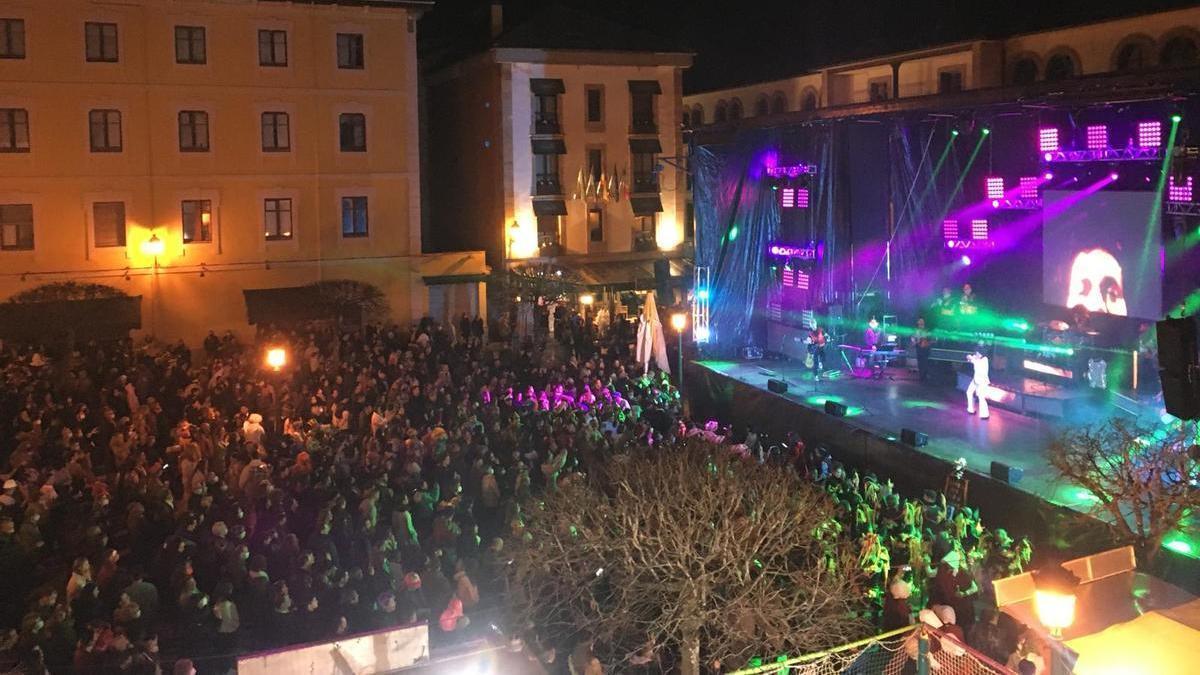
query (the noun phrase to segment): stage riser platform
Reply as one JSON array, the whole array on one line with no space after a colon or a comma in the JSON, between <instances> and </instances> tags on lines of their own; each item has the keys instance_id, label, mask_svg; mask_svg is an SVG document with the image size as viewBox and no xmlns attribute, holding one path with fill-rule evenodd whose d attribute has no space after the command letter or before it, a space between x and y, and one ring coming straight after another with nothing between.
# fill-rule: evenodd
<instances>
[{"instance_id":1,"label":"stage riser platform","mask_svg":"<svg viewBox=\"0 0 1200 675\"><path fill-rule=\"evenodd\" d=\"M1041 395L1019 391L1001 381L991 385L992 389L1005 393L1005 397L989 396L989 405L1031 416L1071 420L1077 420L1083 417L1083 406L1096 397L1091 390L1079 390L1060 388L1056 395ZM963 402L965 407L965 393L972 380L972 373L961 372L957 374L957 390L964 393Z\"/></svg>"}]
</instances>

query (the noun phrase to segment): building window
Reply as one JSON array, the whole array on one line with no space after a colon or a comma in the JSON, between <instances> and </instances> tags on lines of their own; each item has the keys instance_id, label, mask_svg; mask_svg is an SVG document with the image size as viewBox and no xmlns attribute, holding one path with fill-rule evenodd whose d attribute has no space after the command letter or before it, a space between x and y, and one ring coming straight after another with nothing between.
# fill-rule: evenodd
<instances>
[{"instance_id":1,"label":"building window","mask_svg":"<svg viewBox=\"0 0 1200 675\"><path fill-rule=\"evenodd\" d=\"M209 128L207 111L181 111L178 116L179 138L179 147L182 152L207 152L209 148Z\"/></svg>"},{"instance_id":2,"label":"building window","mask_svg":"<svg viewBox=\"0 0 1200 675\"><path fill-rule=\"evenodd\" d=\"M33 227L33 209L31 204L0 204L0 250L11 251L32 250L34 238Z\"/></svg>"},{"instance_id":3,"label":"building window","mask_svg":"<svg viewBox=\"0 0 1200 675\"><path fill-rule=\"evenodd\" d=\"M771 114L779 114L787 112L787 100L786 95L782 92L776 92L772 98L771 109Z\"/></svg>"},{"instance_id":4,"label":"building window","mask_svg":"<svg viewBox=\"0 0 1200 675\"><path fill-rule=\"evenodd\" d=\"M293 235L293 229L292 198L266 198L264 202L264 216L265 236L267 240L290 240Z\"/></svg>"},{"instance_id":5,"label":"building window","mask_svg":"<svg viewBox=\"0 0 1200 675\"><path fill-rule=\"evenodd\" d=\"M206 64L206 28L197 26L175 26L175 46L176 64Z\"/></svg>"},{"instance_id":6,"label":"building window","mask_svg":"<svg viewBox=\"0 0 1200 675\"><path fill-rule=\"evenodd\" d=\"M1200 52L1195 41L1191 38L1186 36L1176 36L1167 41L1160 52L1160 64L1166 68L1175 68L1195 65L1200 58Z\"/></svg>"},{"instance_id":7,"label":"building window","mask_svg":"<svg viewBox=\"0 0 1200 675\"><path fill-rule=\"evenodd\" d=\"M181 202L182 224L183 243L207 243L212 241L212 209L210 200L185 200Z\"/></svg>"},{"instance_id":8,"label":"building window","mask_svg":"<svg viewBox=\"0 0 1200 675\"><path fill-rule=\"evenodd\" d=\"M114 23L85 22L85 54L87 62L117 62L119 58L118 37L118 26Z\"/></svg>"},{"instance_id":9,"label":"building window","mask_svg":"<svg viewBox=\"0 0 1200 675\"><path fill-rule=\"evenodd\" d=\"M769 114L769 100L766 94L761 94L756 98L755 105L755 116L765 116Z\"/></svg>"},{"instance_id":10,"label":"building window","mask_svg":"<svg viewBox=\"0 0 1200 675\"><path fill-rule=\"evenodd\" d=\"M603 209L596 207L587 209L587 226L589 234L589 241L594 242L604 242L604 236Z\"/></svg>"},{"instance_id":11,"label":"building window","mask_svg":"<svg viewBox=\"0 0 1200 675\"><path fill-rule=\"evenodd\" d=\"M685 212L684 235L686 241L693 241L695 237L695 221L694 206L693 202L689 201L686 203Z\"/></svg>"},{"instance_id":12,"label":"building window","mask_svg":"<svg viewBox=\"0 0 1200 675\"><path fill-rule=\"evenodd\" d=\"M276 67L283 67L288 65L287 43L287 32L283 30L258 30L259 66Z\"/></svg>"},{"instance_id":13,"label":"building window","mask_svg":"<svg viewBox=\"0 0 1200 675\"><path fill-rule=\"evenodd\" d=\"M365 69L364 35L356 33L338 33L336 36L337 52L338 69Z\"/></svg>"},{"instance_id":14,"label":"building window","mask_svg":"<svg viewBox=\"0 0 1200 675\"><path fill-rule=\"evenodd\" d=\"M719 100L715 107L714 116L714 123L723 123L727 121L728 117L728 108L725 100Z\"/></svg>"},{"instance_id":15,"label":"building window","mask_svg":"<svg viewBox=\"0 0 1200 675\"><path fill-rule=\"evenodd\" d=\"M0 18L0 59L22 59L26 58L25 37L25 24L23 19L9 18Z\"/></svg>"},{"instance_id":16,"label":"building window","mask_svg":"<svg viewBox=\"0 0 1200 675\"><path fill-rule=\"evenodd\" d=\"M561 132L558 116L558 94L534 94L533 99L534 122L535 134L557 134Z\"/></svg>"},{"instance_id":17,"label":"building window","mask_svg":"<svg viewBox=\"0 0 1200 675\"><path fill-rule=\"evenodd\" d=\"M1077 74L1075 61L1071 55L1064 53L1059 53L1049 58L1046 65L1045 78L1048 81L1057 81L1072 78Z\"/></svg>"},{"instance_id":18,"label":"building window","mask_svg":"<svg viewBox=\"0 0 1200 675\"><path fill-rule=\"evenodd\" d=\"M341 113L339 117L339 132L340 148L342 152L366 152L366 126L365 115L361 113Z\"/></svg>"},{"instance_id":19,"label":"building window","mask_svg":"<svg viewBox=\"0 0 1200 675\"><path fill-rule=\"evenodd\" d=\"M657 129L655 118L654 93L640 91L631 92L631 100L632 108L631 112L632 128L635 133L655 133Z\"/></svg>"},{"instance_id":20,"label":"building window","mask_svg":"<svg viewBox=\"0 0 1200 675\"><path fill-rule=\"evenodd\" d=\"M559 154L534 154L535 190L535 195L556 195L563 194L559 178Z\"/></svg>"},{"instance_id":21,"label":"building window","mask_svg":"<svg viewBox=\"0 0 1200 675\"><path fill-rule=\"evenodd\" d=\"M889 79L878 79L868 83L868 97L870 102L876 102L885 101L890 98L890 85L891 83Z\"/></svg>"},{"instance_id":22,"label":"building window","mask_svg":"<svg viewBox=\"0 0 1200 675\"><path fill-rule=\"evenodd\" d=\"M124 247L126 243L126 231L125 208L124 202L118 201L114 202L97 202L93 204L93 222L94 244L95 248L112 247Z\"/></svg>"},{"instance_id":23,"label":"building window","mask_svg":"<svg viewBox=\"0 0 1200 675\"><path fill-rule=\"evenodd\" d=\"M635 216L635 232L641 235L648 235L653 236L655 232L655 224L656 218L655 214L649 214L647 215L639 215Z\"/></svg>"},{"instance_id":24,"label":"building window","mask_svg":"<svg viewBox=\"0 0 1200 675\"><path fill-rule=\"evenodd\" d=\"M655 171L656 165L654 153L632 153L633 192L641 193L658 192L657 176Z\"/></svg>"},{"instance_id":25,"label":"building window","mask_svg":"<svg viewBox=\"0 0 1200 675\"><path fill-rule=\"evenodd\" d=\"M818 97L816 92L811 89L805 93L802 99L801 108L802 111L809 112L816 111L818 107Z\"/></svg>"},{"instance_id":26,"label":"building window","mask_svg":"<svg viewBox=\"0 0 1200 675\"><path fill-rule=\"evenodd\" d=\"M560 242L560 217L556 215L538 215L536 219L538 234L538 242L539 248L550 248L558 246ZM548 251L550 254L554 251Z\"/></svg>"},{"instance_id":27,"label":"building window","mask_svg":"<svg viewBox=\"0 0 1200 675\"><path fill-rule=\"evenodd\" d=\"M1018 85L1028 85L1037 82L1039 69L1037 62L1031 58L1025 57L1016 60L1013 67L1012 82Z\"/></svg>"},{"instance_id":28,"label":"building window","mask_svg":"<svg viewBox=\"0 0 1200 675\"><path fill-rule=\"evenodd\" d=\"M603 172L603 148L587 148L587 170L589 178L594 182L598 182Z\"/></svg>"},{"instance_id":29,"label":"building window","mask_svg":"<svg viewBox=\"0 0 1200 675\"><path fill-rule=\"evenodd\" d=\"M956 69L951 70L943 70L938 73L938 93L944 94L949 93L959 92L963 90L963 71Z\"/></svg>"},{"instance_id":30,"label":"building window","mask_svg":"<svg viewBox=\"0 0 1200 675\"><path fill-rule=\"evenodd\" d=\"M604 123L603 112L603 88L600 86L589 86L585 88L586 104L586 122L590 125L600 125Z\"/></svg>"},{"instance_id":31,"label":"building window","mask_svg":"<svg viewBox=\"0 0 1200 675\"><path fill-rule=\"evenodd\" d=\"M693 107L691 121L693 127L703 126L705 123L703 106L698 104Z\"/></svg>"},{"instance_id":32,"label":"building window","mask_svg":"<svg viewBox=\"0 0 1200 675\"><path fill-rule=\"evenodd\" d=\"M368 233L368 199L364 196L342 197L341 203L342 223L342 237L365 237Z\"/></svg>"},{"instance_id":33,"label":"building window","mask_svg":"<svg viewBox=\"0 0 1200 675\"><path fill-rule=\"evenodd\" d=\"M106 109L102 110L93 110L89 112L89 124L90 146L92 152L120 152L122 148L121 112L117 110Z\"/></svg>"},{"instance_id":34,"label":"building window","mask_svg":"<svg viewBox=\"0 0 1200 675\"><path fill-rule=\"evenodd\" d=\"M261 116L261 126L262 148L264 152L285 152L290 151L290 131L289 114L285 112L264 112Z\"/></svg>"},{"instance_id":35,"label":"building window","mask_svg":"<svg viewBox=\"0 0 1200 675\"><path fill-rule=\"evenodd\" d=\"M729 121L735 122L740 120L744 117L743 108L743 104L739 98L733 98L730 103L728 114Z\"/></svg>"},{"instance_id":36,"label":"building window","mask_svg":"<svg viewBox=\"0 0 1200 675\"><path fill-rule=\"evenodd\" d=\"M6 108L0 110L0 152L15 153L25 153L30 151L29 127L27 110L23 109Z\"/></svg>"},{"instance_id":37,"label":"building window","mask_svg":"<svg viewBox=\"0 0 1200 675\"><path fill-rule=\"evenodd\" d=\"M1146 46L1142 43L1136 42L1130 42L1120 47L1114 59L1114 69L1119 72L1123 72L1139 70L1145 68L1148 64L1147 51Z\"/></svg>"}]
</instances>

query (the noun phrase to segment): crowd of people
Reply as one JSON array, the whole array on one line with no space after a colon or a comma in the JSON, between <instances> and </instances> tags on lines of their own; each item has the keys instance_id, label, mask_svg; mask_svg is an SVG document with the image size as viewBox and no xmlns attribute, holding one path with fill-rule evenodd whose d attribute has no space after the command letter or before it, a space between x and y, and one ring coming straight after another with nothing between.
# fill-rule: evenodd
<instances>
[{"instance_id":1,"label":"crowd of people","mask_svg":"<svg viewBox=\"0 0 1200 675\"><path fill-rule=\"evenodd\" d=\"M679 394L664 374L644 375L631 359L632 327L616 320L603 338L577 317L563 316L551 346L538 338L489 341L481 320L343 329L323 324L263 333L254 345L211 333L200 348L129 341L55 349L31 345L0 346L0 671L108 673L226 672L237 654L428 620L434 641L472 633L502 601L505 542L522 536L522 500L622 449L714 430L691 426L682 414ZM988 577L1021 569L1029 557L1029 543L983 527L976 512L932 499L905 499L887 482L846 469L796 439L792 467L825 486L840 514L823 536L852 538L861 545L863 569L873 581L866 590L883 629L907 624L922 606L950 607L972 643L986 651L989 619L975 626L975 599ZM286 345L291 362L276 373L262 363L266 345ZM722 441L753 462L757 440Z\"/></svg>"}]
</instances>

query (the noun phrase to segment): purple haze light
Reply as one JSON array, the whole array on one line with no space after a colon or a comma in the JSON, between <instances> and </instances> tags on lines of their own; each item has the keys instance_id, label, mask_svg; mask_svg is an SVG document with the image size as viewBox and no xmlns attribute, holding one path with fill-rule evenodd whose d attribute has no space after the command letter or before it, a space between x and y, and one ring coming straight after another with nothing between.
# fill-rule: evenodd
<instances>
[{"instance_id":1,"label":"purple haze light","mask_svg":"<svg viewBox=\"0 0 1200 675\"><path fill-rule=\"evenodd\" d=\"M1119 174L1115 171L1114 171L1109 174L1110 181L1114 181L1118 180L1119 176Z\"/></svg>"},{"instance_id":2,"label":"purple haze light","mask_svg":"<svg viewBox=\"0 0 1200 675\"><path fill-rule=\"evenodd\" d=\"M973 263L969 255L963 255L960 259L961 263L965 266L969 266Z\"/></svg>"},{"instance_id":3,"label":"purple haze light","mask_svg":"<svg viewBox=\"0 0 1200 675\"><path fill-rule=\"evenodd\" d=\"M1052 172L1048 171L1043 174L1043 179L1047 181L1051 180L1054 178L1054 174Z\"/></svg>"},{"instance_id":4,"label":"purple haze light","mask_svg":"<svg viewBox=\"0 0 1200 675\"><path fill-rule=\"evenodd\" d=\"M991 202L991 206L994 208L999 208L1000 204L1000 200L998 199L993 199Z\"/></svg>"},{"instance_id":5,"label":"purple haze light","mask_svg":"<svg viewBox=\"0 0 1200 675\"><path fill-rule=\"evenodd\" d=\"M1048 162L1052 160L1054 156L1052 152L1045 152L1043 156L1044 160Z\"/></svg>"}]
</instances>

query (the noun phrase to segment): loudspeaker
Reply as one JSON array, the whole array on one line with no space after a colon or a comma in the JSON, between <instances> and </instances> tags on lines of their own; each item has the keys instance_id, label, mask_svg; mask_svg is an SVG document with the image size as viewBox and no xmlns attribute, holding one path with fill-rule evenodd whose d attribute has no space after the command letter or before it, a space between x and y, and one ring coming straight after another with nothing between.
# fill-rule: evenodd
<instances>
[{"instance_id":1,"label":"loudspeaker","mask_svg":"<svg viewBox=\"0 0 1200 675\"><path fill-rule=\"evenodd\" d=\"M847 412L847 406L832 400L826 400L824 405L826 413L838 417L844 417Z\"/></svg>"},{"instance_id":2,"label":"loudspeaker","mask_svg":"<svg viewBox=\"0 0 1200 675\"><path fill-rule=\"evenodd\" d=\"M675 301L673 290L671 285L670 262L666 258L655 259L653 264L655 276L655 280L659 306L666 306L673 305Z\"/></svg>"},{"instance_id":3,"label":"loudspeaker","mask_svg":"<svg viewBox=\"0 0 1200 675\"><path fill-rule=\"evenodd\" d=\"M1190 368L1198 365L1198 346L1197 325L1194 317L1180 319L1164 319L1156 323L1159 365L1161 370L1177 376L1184 376Z\"/></svg>"},{"instance_id":4,"label":"loudspeaker","mask_svg":"<svg viewBox=\"0 0 1200 675\"><path fill-rule=\"evenodd\" d=\"M1015 484L1023 477L1023 470L1016 467L1011 467L998 461L992 461L990 465L990 474L992 478L1003 481L1009 484Z\"/></svg>"},{"instance_id":5,"label":"loudspeaker","mask_svg":"<svg viewBox=\"0 0 1200 675\"><path fill-rule=\"evenodd\" d=\"M902 428L901 433L901 439L904 444L915 447L925 447L928 443L928 435L924 433L911 429L906 428Z\"/></svg>"},{"instance_id":6,"label":"loudspeaker","mask_svg":"<svg viewBox=\"0 0 1200 675\"><path fill-rule=\"evenodd\" d=\"M788 391L788 384L782 380L772 378L768 379L767 384L769 391L779 394L786 394Z\"/></svg>"}]
</instances>

